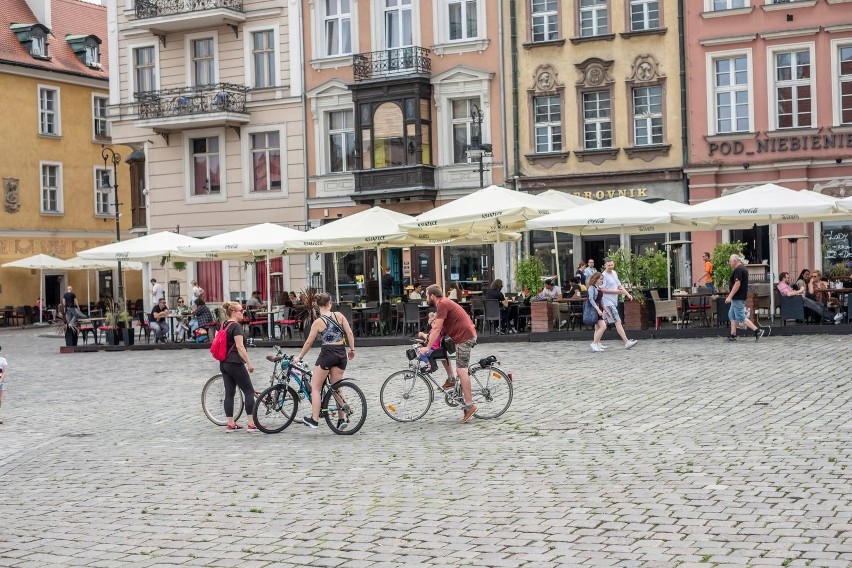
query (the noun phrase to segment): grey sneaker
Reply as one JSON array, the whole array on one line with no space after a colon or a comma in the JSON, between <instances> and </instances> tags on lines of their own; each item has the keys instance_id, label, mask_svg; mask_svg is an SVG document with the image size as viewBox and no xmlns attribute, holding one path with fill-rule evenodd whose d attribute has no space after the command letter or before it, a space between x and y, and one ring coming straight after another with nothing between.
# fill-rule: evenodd
<instances>
[{"instance_id":1,"label":"grey sneaker","mask_svg":"<svg viewBox=\"0 0 852 568\"><path fill-rule=\"evenodd\" d=\"M638 340L633 339L629 339L625 344L625 349L630 349L635 346L638 342Z\"/></svg>"},{"instance_id":2,"label":"grey sneaker","mask_svg":"<svg viewBox=\"0 0 852 568\"><path fill-rule=\"evenodd\" d=\"M754 333L755 338L755 342L759 341L761 337L765 334L765 332L762 328L758 328Z\"/></svg>"},{"instance_id":3,"label":"grey sneaker","mask_svg":"<svg viewBox=\"0 0 852 568\"><path fill-rule=\"evenodd\" d=\"M309 415L305 415L302 420L302 423L306 426L312 429L316 429L318 426L318 422L313 420Z\"/></svg>"},{"instance_id":4,"label":"grey sneaker","mask_svg":"<svg viewBox=\"0 0 852 568\"><path fill-rule=\"evenodd\" d=\"M840 323L842 320L844 316L844 313L840 312L840 313L835 314L834 318L833 318L835 323Z\"/></svg>"}]
</instances>

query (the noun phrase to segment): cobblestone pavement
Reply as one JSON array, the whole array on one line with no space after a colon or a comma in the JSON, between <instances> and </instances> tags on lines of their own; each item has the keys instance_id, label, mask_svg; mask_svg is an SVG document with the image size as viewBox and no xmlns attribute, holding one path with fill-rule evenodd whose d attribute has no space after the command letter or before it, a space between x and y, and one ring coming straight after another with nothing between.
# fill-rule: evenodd
<instances>
[{"instance_id":1,"label":"cobblestone pavement","mask_svg":"<svg viewBox=\"0 0 852 568\"><path fill-rule=\"evenodd\" d=\"M352 437L335 436L323 425L315 432L296 424L278 435L226 434L203 417L198 400L202 383L217 370L207 351L58 354L59 341L29 331L0 333L3 352L12 365L0 426L0 566L331 566L678 566L852 566L852 390L849 337L775 337L729 344L719 339L642 341L630 352L611 340L608 352L592 355L586 343L495 344L478 346L474 355L496 354L515 375L515 401L501 419L459 425L460 413L437 400L427 417L414 424L393 423L380 409L378 395L383 378L404 364L403 347L361 348L351 370L367 394L370 413L363 431ZM265 350L252 350L258 387L266 382Z\"/></svg>"}]
</instances>

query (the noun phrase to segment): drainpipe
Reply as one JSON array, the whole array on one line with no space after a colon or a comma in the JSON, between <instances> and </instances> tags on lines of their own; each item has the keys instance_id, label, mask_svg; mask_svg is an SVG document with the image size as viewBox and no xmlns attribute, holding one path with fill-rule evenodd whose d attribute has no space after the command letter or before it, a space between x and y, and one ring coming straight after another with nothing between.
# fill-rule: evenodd
<instances>
[{"instance_id":1,"label":"drainpipe","mask_svg":"<svg viewBox=\"0 0 852 568\"><path fill-rule=\"evenodd\" d=\"M510 0L510 38L511 60L512 85L513 141L513 186L516 191L520 174L519 124L519 97L518 61L517 38L517 11L516 0Z\"/></svg>"},{"instance_id":2,"label":"drainpipe","mask_svg":"<svg viewBox=\"0 0 852 568\"><path fill-rule=\"evenodd\" d=\"M309 230L309 207L308 203L309 187L308 154L307 134L308 126L307 105L308 103L306 94L305 73L306 62L304 36L304 17L301 2L296 2L299 12L299 41L302 48L302 64L299 70L301 78L300 82L302 87L300 95L301 105L303 137L302 143L303 149L302 153L303 157L304 171L304 211L305 229ZM311 254L305 254L305 290L309 287L312 281L311 266Z\"/></svg>"},{"instance_id":3,"label":"drainpipe","mask_svg":"<svg viewBox=\"0 0 852 568\"><path fill-rule=\"evenodd\" d=\"M504 4L500 2L498 14L498 34L499 56L499 66L500 70L499 77L499 86L500 90L499 97L501 109L502 126L507 123L507 109L505 105L505 74L504 31L503 27L504 23ZM503 180L502 185L506 186L506 181L509 176L509 172L507 171L508 149L507 137L502 135L502 140ZM492 129L491 139L494 140L494 130ZM492 183L494 181L492 172ZM494 108L491 104L489 108Z\"/></svg>"},{"instance_id":4,"label":"drainpipe","mask_svg":"<svg viewBox=\"0 0 852 568\"><path fill-rule=\"evenodd\" d=\"M688 119L687 106L686 50L685 39L684 0L678 0L678 30L679 52L679 70L681 105L681 129L682 151L682 177L683 203L690 204L688 179L685 171L689 162L688 132L687 123ZM690 243L684 247L689 249L689 254L684 254L684 258L692 258L692 247ZM691 232L684 232L687 240L691 240ZM693 276L690 272L688 280L693 281ZM687 267L683 266L684 272ZM679 261L684 262L680 257Z\"/></svg>"}]
</instances>

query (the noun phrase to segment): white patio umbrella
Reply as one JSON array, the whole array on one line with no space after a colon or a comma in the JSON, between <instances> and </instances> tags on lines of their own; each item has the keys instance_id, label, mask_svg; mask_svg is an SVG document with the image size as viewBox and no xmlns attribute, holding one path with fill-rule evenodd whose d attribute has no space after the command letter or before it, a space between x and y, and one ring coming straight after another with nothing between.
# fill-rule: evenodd
<instances>
[{"instance_id":1,"label":"white patio umbrella","mask_svg":"<svg viewBox=\"0 0 852 568\"><path fill-rule=\"evenodd\" d=\"M557 211L565 210L588 204L595 203L595 200L590 199L560 191L551 189L535 195L537 199ZM565 286L561 276L561 269L558 260L558 247L557 230L552 230L552 235L554 250L556 250L557 260L556 264L557 278L560 286Z\"/></svg>"},{"instance_id":2,"label":"white patio umbrella","mask_svg":"<svg viewBox=\"0 0 852 568\"><path fill-rule=\"evenodd\" d=\"M262 223L257 225L246 227L212 236L187 245L178 245L178 249L182 254L211 259L235 259L242 260L264 256L266 265L266 281L267 299L269 306L267 319L268 327L268 337L272 338L272 313L270 256L274 254L281 255L285 254L284 248L284 242L291 240L303 238L306 233L273 223Z\"/></svg>"},{"instance_id":3,"label":"white patio umbrella","mask_svg":"<svg viewBox=\"0 0 852 568\"><path fill-rule=\"evenodd\" d=\"M797 191L773 184L766 184L726 195L697 204L686 211L675 211L671 213L672 219L696 222L710 222L718 228L729 228L750 227L755 224L766 225L837 219L837 207L835 198L810 191ZM774 320L775 295L770 293L770 317ZM769 266L774 266L777 259L772 258ZM772 246L769 250L774 258ZM775 274L770 274L772 280Z\"/></svg>"},{"instance_id":4,"label":"white patio umbrella","mask_svg":"<svg viewBox=\"0 0 852 568\"><path fill-rule=\"evenodd\" d=\"M78 270L85 270L87 278L87 300L86 302L87 308L90 304L90 274L91 270L111 270L117 268L117 261L97 261L85 259L77 256L67 260L67 262L73 265L73 269ZM121 265L124 272L130 270L135 271L142 270L143 266L141 262L127 261L122 261Z\"/></svg>"},{"instance_id":5,"label":"white patio umbrella","mask_svg":"<svg viewBox=\"0 0 852 568\"><path fill-rule=\"evenodd\" d=\"M839 212L844 213L852 213L852 196L836 200L836 204Z\"/></svg>"},{"instance_id":6,"label":"white patio umbrella","mask_svg":"<svg viewBox=\"0 0 852 568\"><path fill-rule=\"evenodd\" d=\"M285 248L308 252L334 252L358 250L366 248L375 248L379 256L381 247L404 246L404 241L408 236L400 224L414 222L414 217L379 207L373 207L337 220L306 232L298 239L289 240L284 243ZM334 263L336 295L339 303L338 270L336 257ZM379 285L379 301L382 302L382 291ZM382 272L379 265L378 274Z\"/></svg>"},{"instance_id":7,"label":"white patio umbrella","mask_svg":"<svg viewBox=\"0 0 852 568\"><path fill-rule=\"evenodd\" d=\"M114 260L118 261L133 260L143 262L160 262L164 259L169 260L191 260L192 257L182 255L177 246L193 244L199 240L192 237L168 231L163 231L78 252L79 257L90 260ZM165 263L165 279L168 286L169 274L168 263Z\"/></svg>"},{"instance_id":8,"label":"white patio umbrella","mask_svg":"<svg viewBox=\"0 0 852 568\"><path fill-rule=\"evenodd\" d=\"M459 198L422 214L412 221L403 223L402 227L411 231L429 230L433 234L444 232L448 234L453 230L460 230L474 233L489 230L514 231L523 230L525 221L559 210L559 208L543 203L537 196L493 185ZM495 268L502 267L502 260L495 254ZM503 276L502 271L498 270L497 276ZM497 246L501 242L498 232Z\"/></svg>"},{"instance_id":9,"label":"white patio umbrella","mask_svg":"<svg viewBox=\"0 0 852 568\"><path fill-rule=\"evenodd\" d=\"M36 255L3 264L2 268L14 268L39 269L40 288L39 297L39 324L43 326L43 314L44 288L43 269L56 270L65 270L73 268L67 261L49 255L41 254Z\"/></svg>"}]
</instances>

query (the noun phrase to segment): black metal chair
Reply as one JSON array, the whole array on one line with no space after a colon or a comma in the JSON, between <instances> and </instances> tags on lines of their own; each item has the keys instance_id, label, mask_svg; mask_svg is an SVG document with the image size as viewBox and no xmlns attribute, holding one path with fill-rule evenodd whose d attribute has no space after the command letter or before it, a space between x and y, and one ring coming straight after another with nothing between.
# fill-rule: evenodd
<instances>
[{"instance_id":1,"label":"black metal chair","mask_svg":"<svg viewBox=\"0 0 852 568\"><path fill-rule=\"evenodd\" d=\"M421 321L419 307L417 303L408 302L403 304L403 319L402 323L403 327L403 333L407 332L410 326L415 326L415 333L421 330Z\"/></svg>"},{"instance_id":2,"label":"black metal chair","mask_svg":"<svg viewBox=\"0 0 852 568\"><path fill-rule=\"evenodd\" d=\"M483 299L484 310L482 320L482 330L484 334L485 324L490 323L491 332L493 335L495 327L499 328L501 319L499 299Z\"/></svg>"},{"instance_id":3,"label":"black metal chair","mask_svg":"<svg viewBox=\"0 0 852 568\"><path fill-rule=\"evenodd\" d=\"M787 320L793 320L797 322L805 322L805 313L803 300L801 296L784 296L779 294L780 298L779 304L780 306L780 317L782 326L786 326Z\"/></svg>"}]
</instances>

